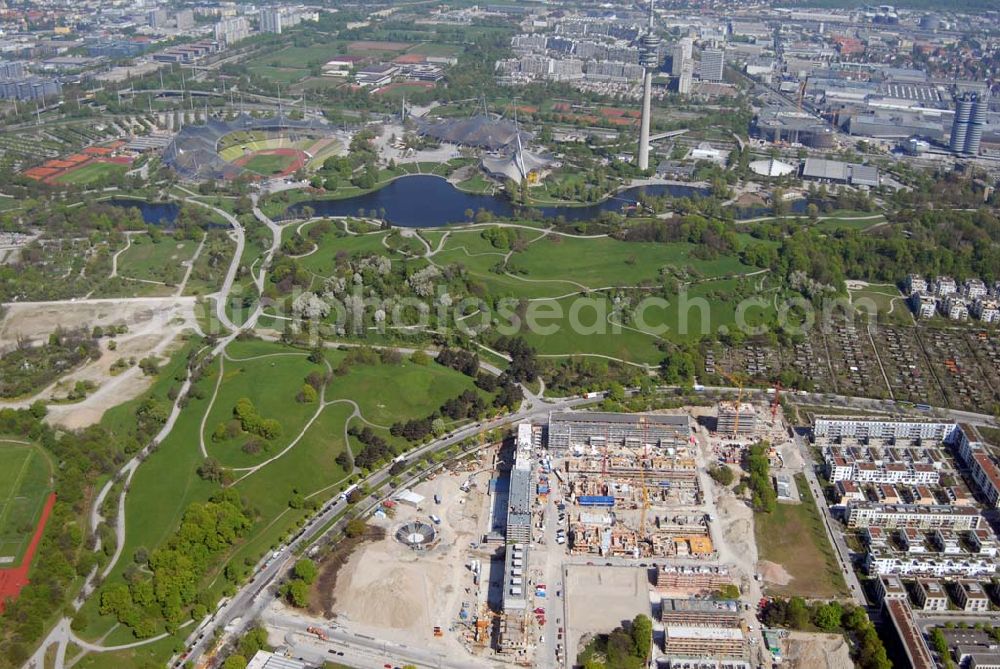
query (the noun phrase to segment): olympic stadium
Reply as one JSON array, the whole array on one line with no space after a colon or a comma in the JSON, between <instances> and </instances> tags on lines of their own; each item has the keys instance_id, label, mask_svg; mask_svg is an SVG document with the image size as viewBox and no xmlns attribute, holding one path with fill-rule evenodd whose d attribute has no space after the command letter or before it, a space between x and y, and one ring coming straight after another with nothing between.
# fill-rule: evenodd
<instances>
[{"instance_id":1,"label":"olympic stadium","mask_svg":"<svg viewBox=\"0 0 1000 669\"><path fill-rule=\"evenodd\" d=\"M269 178L286 176L300 169L319 164L327 158L343 151L344 143L335 136L335 129L322 120L294 120L282 114L261 119L243 113L231 120L211 119L203 125L187 125L181 129L164 151L163 162L183 179L194 181L213 180L228 180L243 176L255 178Z\"/></svg>"}]
</instances>

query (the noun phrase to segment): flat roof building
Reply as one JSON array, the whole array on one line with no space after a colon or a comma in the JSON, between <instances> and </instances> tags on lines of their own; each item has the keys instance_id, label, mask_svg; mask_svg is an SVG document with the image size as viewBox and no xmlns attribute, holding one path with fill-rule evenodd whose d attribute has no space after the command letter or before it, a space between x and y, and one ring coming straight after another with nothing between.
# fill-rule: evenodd
<instances>
[{"instance_id":1,"label":"flat roof building","mask_svg":"<svg viewBox=\"0 0 1000 669\"><path fill-rule=\"evenodd\" d=\"M813 430L814 437L825 437L829 439L837 439L848 437L861 440L872 438L898 440L930 439L941 442L948 441L958 428L956 422L941 422L911 419L900 417L890 419L866 416L853 417L837 416L817 416Z\"/></svg>"},{"instance_id":2,"label":"flat roof building","mask_svg":"<svg viewBox=\"0 0 1000 669\"><path fill-rule=\"evenodd\" d=\"M655 445L664 448L688 446L691 434L688 415L636 414L573 411L551 413L549 418L548 449L558 452L564 452L574 447L588 447L597 442L639 446L645 444Z\"/></svg>"}]
</instances>

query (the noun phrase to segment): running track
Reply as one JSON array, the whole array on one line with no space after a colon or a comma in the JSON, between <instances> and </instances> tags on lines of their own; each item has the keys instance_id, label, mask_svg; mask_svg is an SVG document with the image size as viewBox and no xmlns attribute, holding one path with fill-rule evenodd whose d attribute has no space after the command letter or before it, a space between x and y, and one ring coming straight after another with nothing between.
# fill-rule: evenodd
<instances>
[{"instance_id":1,"label":"running track","mask_svg":"<svg viewBox=\"0 0 1000 669\"><path fill-rule=\"evenodd\" d=\"M49 516L56 500L56 494L51 492L47 499L34 534L21 562L21 566L0 570L0 614L4 609L7 599L16 599L22 590L29 582L28 575Z\"/></svg>"}]
</instances>

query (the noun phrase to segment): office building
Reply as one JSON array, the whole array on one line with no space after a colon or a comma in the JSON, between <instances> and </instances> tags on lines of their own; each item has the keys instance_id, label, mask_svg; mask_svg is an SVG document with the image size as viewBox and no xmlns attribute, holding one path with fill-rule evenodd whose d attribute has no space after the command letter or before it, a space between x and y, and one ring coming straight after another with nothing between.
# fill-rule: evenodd
<instances>
[{"instance_id":1,"label":"office building","mask_svg":"<svg viewBox=\"0 0 1000 669\"><path fill-rule=\"evenodd\" d=\"M699 72L701 80L712 82L722 82L723 76L725 57L725 51L722 49L711 48L703 50Z\"/></svg>"},{"instance_id":2,"label":"office building","mask_svg":"<svg viewBox=\"0 0 1000 669\"><path fill-rule=\"evenodd\" d=\"M681 76L685 64L692 62L693 48L693 39L689 37L683 37L672 47L671 52L672 59L671 68L671 75L675 77Z\"/></svg>"},{"instance_id":3,"label":"office building","mask_svg":"<svg viewBox=\"0 0 1000 669\"><path fill-rule=\"evenodd\" d=\"M949 146L953 153L971 155L978 155L980 149L988 108L988 93L965 93L956 100L956 109L950 139Z\"/></svg>"}]
</instances>

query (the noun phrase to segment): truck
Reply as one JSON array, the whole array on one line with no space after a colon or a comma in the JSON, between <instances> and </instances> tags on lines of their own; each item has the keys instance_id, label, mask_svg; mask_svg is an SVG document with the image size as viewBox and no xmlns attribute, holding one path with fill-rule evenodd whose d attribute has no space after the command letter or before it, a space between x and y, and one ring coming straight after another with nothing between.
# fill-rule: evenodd
<instances>
[{"instance_id":1,"label":"truck","mask_svg":"<svg viewBox=\"0 0 1000 669\"><path fill-rule=\"evenodd\" d=\"M329 639L328 638L325 632L321 629L314 626L310 626L306 628L306 632L314 635L321 640L325 641Z\"/></svg>"},{"instance_id":2,"label":"truck","mask_svg":"<svg viewBox=\"0 0 1000 669\"><path fill-rule=\"evenodd\" d=\"M592 399L599 398L603 395L599 392L589 392L585 394L584 393L584 398L588 399Z\"/></svg>"},{"instance_id":3,"label":"truck","mask_svg":"<svg viewBox=\"0 0 1000 669\"><path fill-rule=\"evenodd\" d=\"M429 517L432 522L437 525L441 525L441 519L437 516L433 514L430 514Z\"/></svg>"},{"instance_id":4,"label":"truck","mask_svg":"<svg viewBox=\"0 0 1000 669\"><path fill-rule=\"evenodd\" d=\"M339 495L339 499L346 501L353 492L358 489L358 484L353 484L350 486Z\"/></svg>"}]
</instances>

